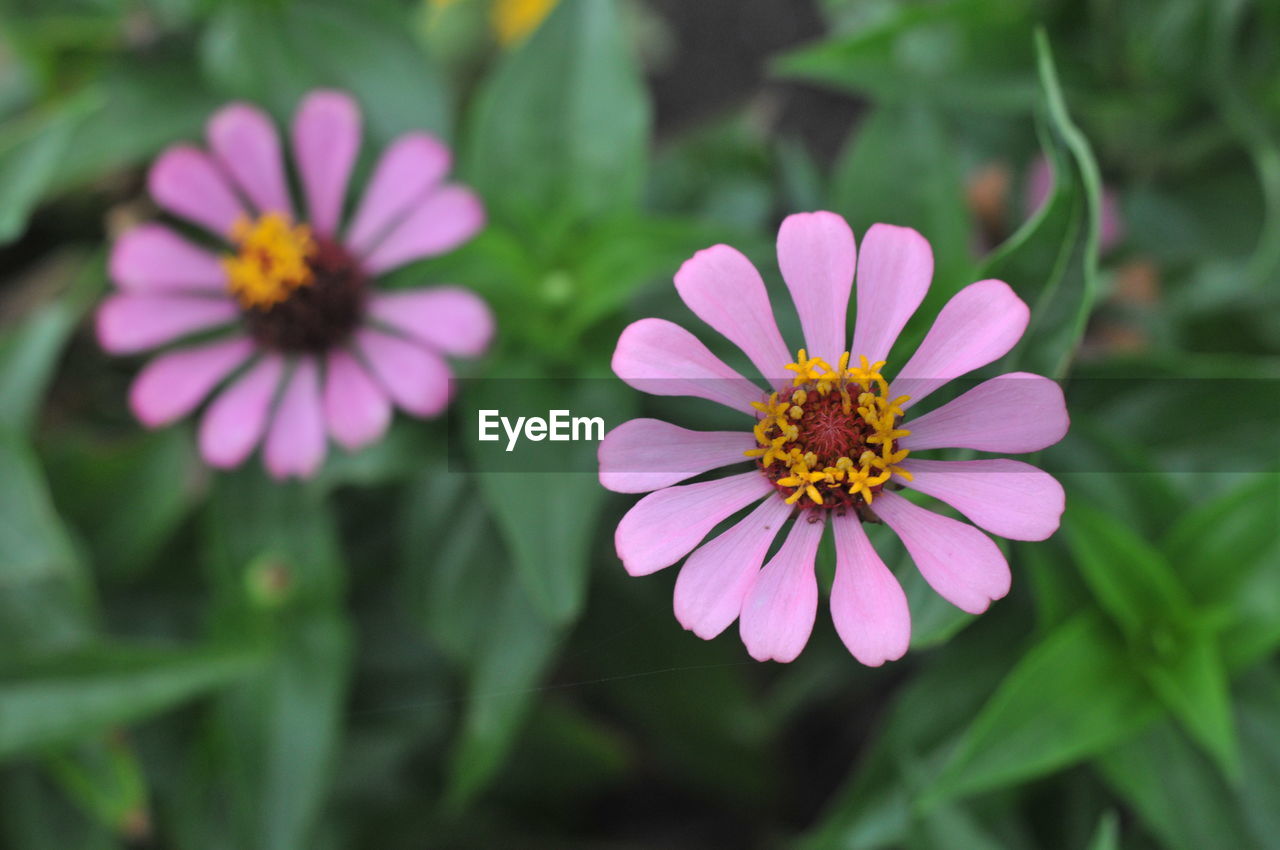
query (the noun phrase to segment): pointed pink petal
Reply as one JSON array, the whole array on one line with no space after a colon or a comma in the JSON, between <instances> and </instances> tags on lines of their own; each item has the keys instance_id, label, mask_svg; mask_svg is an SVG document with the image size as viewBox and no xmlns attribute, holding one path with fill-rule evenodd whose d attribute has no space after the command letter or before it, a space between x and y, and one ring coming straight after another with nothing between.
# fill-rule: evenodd
<instances>
[{"instance_id":1,"label":"pointed pink petal","mask_svg":"<svg viewBox=\"0 0 1280 850\"><path fill-rule=\"evenodd\" d=\"M872 505L874 512L900 537L922 575L933 589L950 603L971 614L979 614L987 609L991 601L1002 598L1010 589L1011 575L1006 561L996 544L979 530L960 521L931 512L892 492L881 492Z\"/></svg>"},{"instance_id":2,"label":"pointed pink petal","mask_svg":"<svg viewBox=\"0 0 1280 850\"><path fill-rule=\"evenodd\" d=\"M483 353L491 340L494 329L494 320L488 305L478 295L462 287L444 286L403 292L382 292L374 295L369 304L369 315L378 321L439 351L456 356L475 357Z\"/></svg>"},{"instance_id":3,"label":"pointed pink petal","mask_svg":"<svg viewBox=\"0 0 1280 850\"><path fill-rule=\"evenodd\" d=\"M248 104L234 103L220 109L208 122L206 134L211 149L224 172L230 176L243 195L251 201L261 213L283 213L293 219L294 213L285 175L279 137L273 121L261 110Z\"/></svg>"},{"instance_id":4,"label":"pointed pink petal","mask_svg":"<svg viewBox=\"0 0 1280 850\"><path fill-rule=\"evenodd\" d=\"M364 328L356 333L357 347L380 384L400 408L418 417L431 417L440 414L448 405L451 395L450 382L452 375L448 366L440 356L411 341L369 328Z\"/></svg>"},{"instance_id":5,"label":"pointed pink petal","mask_svg":"<svg viewBox=\"0 0 1280 850\"><path fill-rule=\"evenodd\" d=\"M447 253L470 239L485 225L485 212L482 202L470 189L455 185L446 185L430 193L402 220L398 223L364 260L364 266L372 274L382 274L416 260Z\"/></svg>"},{"instance_id":6,"label":"pointed pink petal","mask_svg":"<svg viewBox=\"0 0 1280 850\"><path fill-rule=\"evenodd\" d=\"M713 639L738 618L746 595L751 588L772 542L793 509L777 494L767 498L747 516L727 531L694 551L681 568L675 585L674 598L675 615L682 626L703 639Z\"/></svg>"},{"instance_id":7,"label":"pointed pink petal","mask_svg":"<svg viewBox=\"0 0 1280 850\"><path fill-rule=\"evenodd\" d=\"M666 487L693 476L716 468L748 461L743 452L755 447L756 441L750 431L727 431L703 432L690 430L658 420L645 418L631 420L616 427L605 436L598 449L600 483L609 490L625 493L643 493Z\"/></svg>"},{"instance_id":8,"label":"pointed pink petal","mask_svg":"<svg viewBox=\"0 0 1280 850\"><path fill-rule=\"evenodd\" d=\"M932 250L927 240L914 229L885 224L875 224L865 233L857 275L857 297L855 330L850 351L855 365L864 354L873 363L886 360L895 341L926 295L931 282L934 266Z\"/></svg>"},{"instance_id":9,"label":"pointed pink petal","mask_svg":"<svg viewBox=\"0 0 1280 850\"><path fill-rule=\"evenodd\" d=\"M793 359L784 342L778 329L763 280L753 264L737 250L727 245L717 245L698 252L682 266L675 276L675 286L682 299L697 316L740 348L772 386L779 387L789 382L789 373L784 369Z\"/></svg>"},{"instance_id":10,"label":"pointed pink petal","mask_svg":"<svg viewBox=\"0 0 1280 850\"><path fill-rule=\"evenodd\" d=\"M1045 540L1057 531L1065 505L1065 495L1061 484L1049 474L1031 465L1011 459L992 459L948 462L909 458L901 464L913 477L911 481L900 480L906 486L949 504L978 526L998 536L1018 540Z\"/></svg>"},{"instance_id":11,"label":"pointed pink petal","mask_svg":"<svg viewBox=\"0 0 1280 850\"><path fill-rule=\"evenodd\" d=\"M758 386L744 378L714 355L695 337L685 329L669 321L649 317L633 323L624 330L619 339L612 361L613 371L626 383L639 391L661 396L690 396L708 399L754 416L756 412L751 403L765 400L765 395Z\"/></svg>"},{"instance_id":12,"label":"pointed pink petal","mask_svg":"<svg viewBox=\"0 0 1280 850\"><path fill-rule=\"evenodd\" d=\"M836 630L853 656L863 665L876 666L901 658L909 647L911 632L910 614L906 597L899 583L873 548L857 516L851 512L832 519L836 550L836 570L830 598L831 613Z\"/></svg>"},{"instance_id":13,"label":"pointed pink petal","mask_svg":"<svg viewBox=\"0 0 1280 850\"><path fill-rule=\"evenodd\" d=\"M211 158L202 151L190 146L176 146L165 151L152 165L148 178L149 192L158 205L170 213L195 223L224 238L229 237L235 221L248 215L246 211Z\"/></svg>"},{"instance_id":14,"label":"pointed pink petal","mask_svg":"<svg viewBox=\"0 0 1280 850\"><path fill-rule=\"evenodd\" d=\"M212 467L231 468L239 465L250 455L262 437L283 372L283 361L279 355L269 353L244 375L217 396L204 413L199 430L199 443L202 456Z\"/></svg>"},{"instance_id":15,"label":"pointed pink petal","mask_svg":"<svg viewBox=\"0 0 1280 850\"><path fill-rule=\"evenodd\" d=\"M916 419L907 421L903 427L912 433L900 440L900 446L915 451L939 448L967 448L976 450L1017 454L1040 450L1056 443L1064 437L1070 425L1062 390L1054 381L1022 371L996 377L981 383L944 405Z\"/></svg>"},{"instance_id":16,"label":"pointed pink petal","mask_svg":"<svg viewBox=\"0 0 1280 850\"><path fill-rule=\"evenodd\" d=\"M112 248L109 264L110 276L120 289L135 292L195 292L225 293L227 289L226 275L216 256L184 239L166 227L155 224L145 224L134 228L116 240Z\"/></svg>"},{"instance_id":17,"label":"pointed pink petal","mask_svg":"<svg viewBox=\"0 0 1280 850\"><path fill-rule=\"evenodd\" d=\"M745 597L740 617L740 635L750 655L758 661L773 660L786 663L795 659L807 643L815 623L818 597L815 558L825 525L825 515L821 513L800 514L796 519L783 545L765 567L756 574L754 583Z\"/></svg>"},{"instance_id":18,"label":"pointed pink petal","mask_svg":"<svg viewBox=\"0 0 1280 850\"><path fill-rule=\"evenodd\" d=\"M621 520L615 532L615 548L628 573L634 576L650 574L673 564L689 552L720 522L774 490L760 471L752 471L717 480L675 486L649 494L634 505Z\"/></svg>"},{"instance_id":19,"label":"pointed pink petal","mask_svg":"<svg viewBox=\"0 0 1280 850\"><path fill-rule=\"evenodd\" d=\"M139 421L152 428L168 424L189 413L228 375L248 359L256 347L246 337L233 338L168 352L150 361L137 376L130 389L130 406Z\"/></svg>"},{"instance_id":20,"label":"pointed pink petal","mask_svg":"<svg viewBox=\"0 0 1280 850\"><path fill-rule=\"evenodd\" d=\"M844 351L849 296L852 289L856 260L856 249L853 233L843 218L831 212L790 214L782 223L777 240L777 255L780 268L800 317L809 357L823 357L833 366Z\"/></svg>"},{"instance_id":21,"label":"pointed pink petal","mask_svg":"<svg viewBox=\"0 0 1280 850\"><path fill-rule=\"evenodd\" d=\"M265 465L272 476L277 479L313 477L323 461L327 450L321 403L318 364L312 355L300 358L286 384L267 437L264 450Z\"/></svg>"},{"instance_id":22,"label":"pointed pink petal","mask_svg":"<svg viewBox=\"0 0 1280 850\"><path fill-rule=\"evenodd\" d=\"M345 240L348 247L357 254L367 254L385 234L417 205L448 173L452 160L449 148L433 136L425 133L410 133L397 138L384 152L365 191Z\"/></svg>"},{"instance_id":23,"label":"pointed pink petal","mask_svg":"<svg viewBox=\"0 0 1280 850\"><path fill-rule=\"evenodd\" d=\"M996 280L984 280L969 285L953 296L943 308L919 347L892 382L894 396L903 392L911 397L902 407L906 410L949 381L992 362L1007 353L1021 337L1029 321L1029 308L1006 283Z\"/></svg>"},{"instance_id":24,"label":"pointed pink petal","mask_svg":"<svg viewBox=\"0 0 1280 850\"><path fill-rule=\"evenodd\" d=\"M293 149L309 213L309 224L318 236L330 237L335 234L342 214L349 178L360 148L361 136L361 117L359 108L352 98L342 92L319 90L308 94L301 103L294 117L292 128Z\"/></svg>"},{"instance_id":25,"label":"pointed pink petal","mask_svg":"<svg viewBox=\"0 0 1280 850\"><path fill-rule=\"evenodd\" d=\"M239 314L235 304L228 298L207 298L191 296L138 294L129 293L109 296L100 306L96 315L97 337L103 349L114 354L129 354L146 350L196 332L210 329L233 321Z\"/></svg>"},{"instance_id":26,"label":"pointed pink petal","mask_svg":"<svg viewBox=\"0 0 1280 850\"><path fill-rule=\"evenodd\" d=\"M392 412L390 399L353 356L345 351L335 349L328 354L324 395L324 410L330 433L336 441L346 449L353 451L380 438L390 423Z\"/></svg>"}]
</instances>

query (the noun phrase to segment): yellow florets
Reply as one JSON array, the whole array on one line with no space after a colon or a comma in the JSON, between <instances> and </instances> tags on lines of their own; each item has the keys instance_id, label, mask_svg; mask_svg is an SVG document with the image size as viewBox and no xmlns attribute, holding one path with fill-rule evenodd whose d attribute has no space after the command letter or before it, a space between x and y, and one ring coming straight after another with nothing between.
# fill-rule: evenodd
<instances>
[{"instance_id":1,"label":"yellow florets","mask_svg":"<svg viewBox=\"0 0 1280 850\"><path fill-rule=\"evenodd\" d=\"M881 373L885 362L870 363L864 355L857 366L849 367L850 353L844 352L833 369L823 358L809 357L801 348L795 362L784 367L794 373L791 393L773 392L768 401L753 404L761 415L753 431L759 446L744 453L758 460L777 486L790 491L785 500L792 505L807 496L814 505L848 504L858 496L869 506L880 486L896 473L910 481L911 474L899 465L909 454L895 442L911 433L897 426L907 395L891 399L889 385Z\"/></svg>"},{"instance_id":2,"label":"yellow florets","mask_svg":"<svg viewBox=\"0 0 1280 850\"><path fill-rule=\"evenodd\" d=\"M315 255L316 244L307 225L293 225L287 216L277 213L269 213L253 221L243 217L233 226L232 241L240 248L237 254L222 257L222 264L227 274L228 288L244 308L267 309L289 297L299 287L310 285L315 278L308 261Z\"/></svg>"}]
</instances>

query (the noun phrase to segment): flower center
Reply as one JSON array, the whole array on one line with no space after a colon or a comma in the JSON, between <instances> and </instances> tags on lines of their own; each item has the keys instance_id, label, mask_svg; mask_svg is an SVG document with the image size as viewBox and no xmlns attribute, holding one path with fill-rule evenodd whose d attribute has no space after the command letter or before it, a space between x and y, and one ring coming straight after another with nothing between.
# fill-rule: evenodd
<instances>
[{"instance_id":1,"label":"flower center","mask_svg":"<svg viewBox=\"0 0 1280 850\"><path fill-rule=\"evenodd\" d=\"M789 504L845 510L870 504L894 472L910 480L911 474L897 465L909 455L907 449L898 449L895 442L911 432L896 427L907 395L890 399L888 383L881 374L885 362L871 363L863 356L858 367L849 367L850 353L842 354L835 369L821 358L810 358L802 348L795 363L785 366L795 374L790 392L773 392L767 402L754 403L761 414L753 431L759 447L747 451Z\"/></svg>"},{"instance_id":2,"label":"flower center","mask_svg":"<svg viewBox=\"0 0 1280 850\"><path fill-rule=\"evenodd\" d=\"M363 314L366 280L354 258L343 247L327 239L314 237L307 225L294 225L287 216L270 212L253 221L242 220L236 223L232 237L239 249L237 254L224 256L222 262L228 278L228 288L240 305L242 317L251 335L264 346L289 352L326 350L350 334Z\"/></svg>"}]
</instances>

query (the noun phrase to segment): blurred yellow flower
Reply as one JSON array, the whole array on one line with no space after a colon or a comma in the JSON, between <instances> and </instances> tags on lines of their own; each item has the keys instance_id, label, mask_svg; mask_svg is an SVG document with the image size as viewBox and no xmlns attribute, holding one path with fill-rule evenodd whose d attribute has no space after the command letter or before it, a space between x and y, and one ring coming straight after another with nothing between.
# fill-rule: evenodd
<instances>
[{"instance_id":1,"label":"blurred yellow flower","mask_svg":"<svg viewBox=\"0 0 1280 850\"><path fill-rule=\"evenodd\" d=\"M536 29L554 8L558 0L494 0L491 11L491 19L494 32L499 42L505 46L513 45L523 40Z\"/></svg>"}]
</instances>

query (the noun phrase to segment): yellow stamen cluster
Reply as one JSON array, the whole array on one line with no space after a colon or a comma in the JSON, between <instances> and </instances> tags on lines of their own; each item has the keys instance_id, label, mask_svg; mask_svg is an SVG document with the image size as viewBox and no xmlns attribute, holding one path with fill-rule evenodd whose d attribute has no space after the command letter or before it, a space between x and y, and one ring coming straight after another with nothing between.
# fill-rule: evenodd
<instances>
[{"instance_id":1,"label":"yellow stamen cluster","mask_svg":"<svg viewBox=\"0 0 1280 850\"><path fill-rule=\"evenodd\" d=\"M794 375L790 393L773 392L768 401L753 404L762 414L753 431L759 446L744 453L758 459L767 472L774 464L783 464L786 473L774 480L783 488L794 488L785 500L792 505L806 495L815 505L823 505L832 492L844 491L871 504L875 490L896 473L910 481L911 474L899 466L909 450L896 448L896 441L911 433L896 426L908 396L891 398L889 385L881 373L885 362L870 363L864 355L857 366L849 366L850 353L843 353L834 369L823 358L809 357L802 348L795 363L786 366ZM831 394L838 394L841 414L849 419L849 427L864 435L858 458L847 456L821 458L803 442L802 427L816 405L834 405Z\"/></svg>"},{"instance_id":2,"label":"yellow stamen cluster","mask_svg":"<svg viewBox=\"0 0 1280 850\"><path fill-rule=\"evenodd\" d=\"M237 254L224 256L221 261L228 277L228 288L244 309L255 308L265 310L286 299L298 288L313 283L314 277L308 261L315 255L316 244L307 225L293 225L288 217L279 213L268 213L253 221L241 217L233 226L232 241L240 248Z\"/></svg>"}]
</instances>

